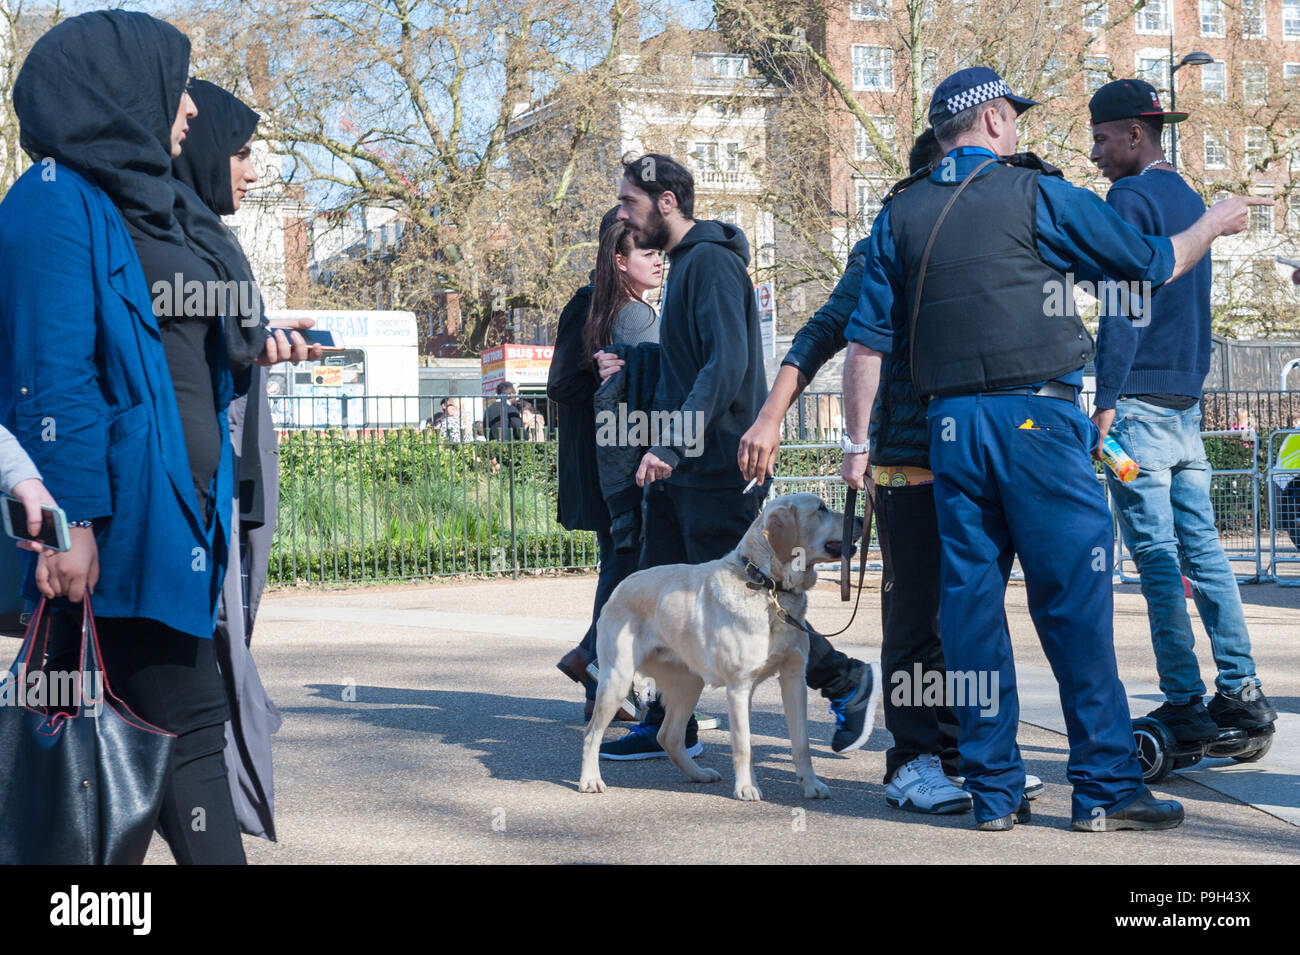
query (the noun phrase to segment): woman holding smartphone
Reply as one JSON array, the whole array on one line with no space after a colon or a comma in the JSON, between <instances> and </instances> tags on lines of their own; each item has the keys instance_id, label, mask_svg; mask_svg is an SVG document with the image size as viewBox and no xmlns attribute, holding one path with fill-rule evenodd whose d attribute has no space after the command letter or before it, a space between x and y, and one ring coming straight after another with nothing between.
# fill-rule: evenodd
<instances>
[{"instance_id":1,"label":"woman holding smartphone","mask_svg":"<svg viewBox=\"0 0 1300 955\"><path fill-rule=\"evenodd\" d=\"M229 501L233 492L224 413L234 390L223 327L205 315L175 314L189 283L221 280L221 269L188 240L177 220L171 168L197 110L186 91L190 43L176 28L145 14L102 10L65 20L36 41L13 88L23 147L34 163L0 202L0 418L19 437L70 520L71 550L62 554L42 553L27 583L26 596L64 597L75 605L91 592L105 672L116 693L141 717L177 735L158 824L178 863L239 863L245 861L222 758L228 709L211 639L226 564L228 513L214 502ZM51 618L66 660L76 655L83 609L58 600ZM309 358L309 348L276 332L261 345L258 361Z\"/></svg>"},{"instance_id":2,"label":"woman holding smartphone","mask_svg":"<svg viewBox=\"0 0 1300 955\"><path fill-rule=\"evenodd\" d=\"M188 240L216 263L238 291L225 305L225 336L233 374L248 376L247 393L232 400L228 414L231 444L235 455L235 495L230 503L229 562L215 632L216 652L232 706L225 756L236 816L245 833L275 840L271 737L282 721L262 684L249 649L257 607L264 587L278 499L278 453L263 369L252 365L262 338L262 301L252 270L236 236L221 219L238 211L258 176L252 161L252 142L260 116L234 95L210 82L194 79L188 89L197 109L180 156L173 160L173 174L177 182L177 218Z\"/></svg>"}]
</instances>

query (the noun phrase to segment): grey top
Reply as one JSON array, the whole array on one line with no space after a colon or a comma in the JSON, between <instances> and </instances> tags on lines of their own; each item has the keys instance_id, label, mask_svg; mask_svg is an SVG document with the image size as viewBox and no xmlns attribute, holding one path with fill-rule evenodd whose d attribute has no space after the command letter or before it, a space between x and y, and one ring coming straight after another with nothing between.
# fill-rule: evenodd
<instances>
[{"instance_id":1,"label":"grey top","mask_svg":"<svg viewBox=\"0 0 1300 955\"><path fill-rule=\"evenodd\" d=\"M647 342L659 343L659 317L648 303L637 301L630 301L623 305L614 320L612 332L613 343L619 344L634 345Z\"/></svg>"},{"instance_id":2,"label":"grey top","mask_svg":"<svg viewBox=\"0 0 1300 955\"><path fill-rule=\"evenodd\" d=\"M41 476L31 459L24 450L18 441L7 429L0 427L0 492L11 493L13 488L22 481L34 478L40 480Z\"/></svg>"}]
</instances>

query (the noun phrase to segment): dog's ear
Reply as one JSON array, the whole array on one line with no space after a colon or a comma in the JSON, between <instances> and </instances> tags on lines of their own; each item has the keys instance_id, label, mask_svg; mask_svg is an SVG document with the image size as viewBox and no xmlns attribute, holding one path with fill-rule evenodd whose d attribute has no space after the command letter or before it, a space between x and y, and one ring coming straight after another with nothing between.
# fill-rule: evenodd
<instances>
[{"instance_id":1,"label":"dog's ear","mask_svg":"<svg viewBox=\"0 0 1300 955\"><path fill-rule=\"evenodd\" d=\"M798 532L795 518L790 507L780 505L784 502L777 502L768 511L764 519L763 534L775 553L778 560L784 565L791 562L798 539Z\"/></svg>"}]
</instances>

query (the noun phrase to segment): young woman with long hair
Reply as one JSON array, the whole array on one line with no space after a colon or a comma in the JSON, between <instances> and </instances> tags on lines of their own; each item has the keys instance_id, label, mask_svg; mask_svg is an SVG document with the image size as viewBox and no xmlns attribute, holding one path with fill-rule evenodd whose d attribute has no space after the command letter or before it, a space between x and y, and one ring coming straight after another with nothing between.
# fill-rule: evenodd
<instances>
[{"instance_id":1,"label":"young woman with long hair","mask_svg":"<svg viewBox=\"0 0 1300 955\"><path fill-rule=\"evenodd\" d=\"M571 425L576 430L581 426L585 441L590 442L591 471L595 471L594 460L595 425L590 396L600 384L591 356L610 344L635 345L644 342L659 342L659 319L653 308L645 302L644 295L662 285L663 264L659 250L637 247L635 234L608 214L602 226L581 339L562 328L557 334L556 363L572 369L572 378L584 381L589 389L585 403L577 407L585 420ZM596 685L585 669L595 658L596 622L607 599L619 582L637 569L638 553L616 550L597 475L578 474L576 478L588 486L582 488L583 499L595 502L600 518L594 527L600 548L600 571L591 624L579 645L563 657L557 667L575 681L585 685L587 699L585 711L589 716ZM561 355L561 347L570 348L581 342L581 355ZM556 401L554 371L547 390Z\"/></svg>"}]
</instances>

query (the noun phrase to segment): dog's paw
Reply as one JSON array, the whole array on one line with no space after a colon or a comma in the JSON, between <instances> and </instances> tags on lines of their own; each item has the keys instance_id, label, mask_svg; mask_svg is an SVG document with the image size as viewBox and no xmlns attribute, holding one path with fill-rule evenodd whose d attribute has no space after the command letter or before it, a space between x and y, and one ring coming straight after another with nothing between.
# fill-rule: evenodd
<instances>
[{"instance_id":1,"label":"dog's paw","mask_svg":"<svg viewBox=\"0 0 1300 955\"><path fill-rule=\"evenodd\" d=\"M584 778L580 781L578 791L581 793L604 793L607 787L600 776Z\"/></svg>"},{"instance_id":2,"label":"dog's paw","mask_svg":"<svg viewBox=\"0 0 1300 955\"><path fill-rule=\"evenodd\" d=\"M694 781L701 784L705 784L717 782L722 779L721 773L715 769L704 767L699 767L700 774L694 778Z\"/></svg>"},{"instance_id":3,"label":"dog's paw","mask_svg":"<svg viewBox=\"0 0 1300 955\"><path fill-rule=\"evenodd\" d=\"M752 784L739 784L735 787L734 794L737 799L744 801L762 801L762 794L758 787Z\"/></svg>"},{"instance_id":4,"label":"dog's paw","mask_svg":"<svg viewBox=\"0 0 1300 955\"><path fill-rule=\"evenodd\" d=\"M805 798L814 799L828 799L831 795L829 788L819 780L814 778L810 781L803 781L803 794Z\"/></svg>"}]
</instances>

